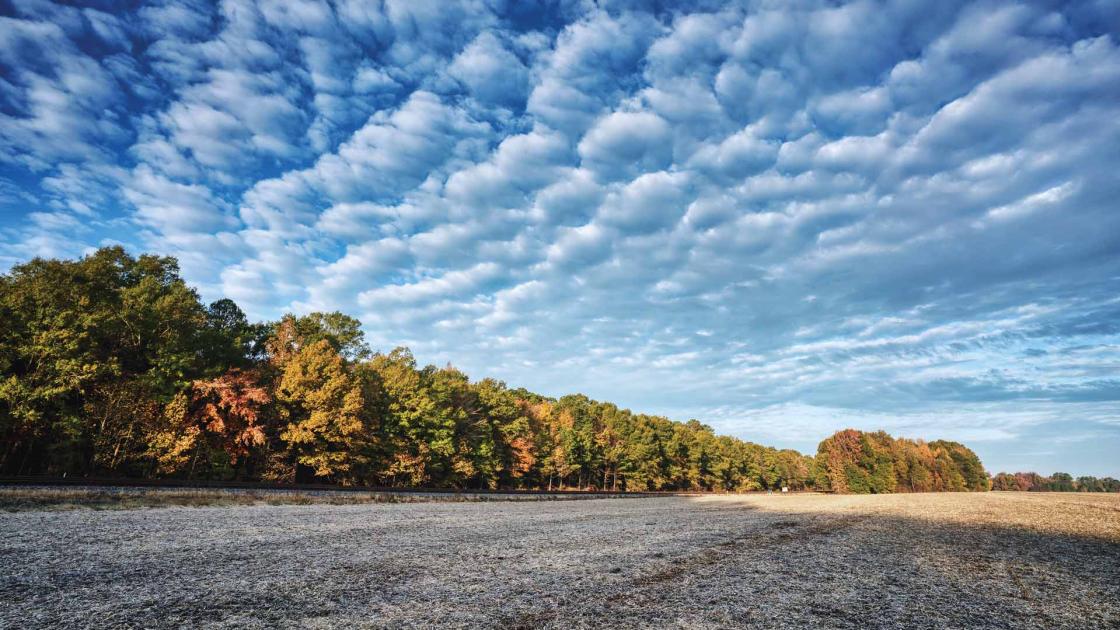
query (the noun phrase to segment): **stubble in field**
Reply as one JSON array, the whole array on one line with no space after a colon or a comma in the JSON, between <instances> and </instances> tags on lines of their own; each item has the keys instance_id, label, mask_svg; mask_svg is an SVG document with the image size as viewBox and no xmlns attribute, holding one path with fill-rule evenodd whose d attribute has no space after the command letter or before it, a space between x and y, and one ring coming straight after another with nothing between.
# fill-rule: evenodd
<instances>
[{"instance_id":1,"label":"stubble in field","mask_svg":"<svg viewBox=\"0 0 1120 630\"><path fill-rule=\"evenodd\" d=\"M858 496L795 495L713 496L549 502L190 507L109 511L28 511L0 514L0 627L115 625L259 627L398 627L438 625L457 627L866 627L1057 628L1111 627L1120 624L1120 495L969 494Z\"/></svg>"}]
</instances>

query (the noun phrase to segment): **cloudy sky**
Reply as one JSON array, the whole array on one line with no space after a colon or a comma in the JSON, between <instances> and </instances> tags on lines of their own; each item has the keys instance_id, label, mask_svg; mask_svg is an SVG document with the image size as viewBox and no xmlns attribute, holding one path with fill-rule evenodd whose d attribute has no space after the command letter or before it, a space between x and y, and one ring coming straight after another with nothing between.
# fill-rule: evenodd
<instances>
[{"instance_id":1,"label":"cloudy sky","mask_svg":"<svg viewBox=\"0 0 1120 630\"><path fill-rule=\"evenodd\" d=\"M339 310L359 316L375 349L408 344L419 358L553 395L578 391L640 411L704 420L721 432L813 453L818 440L845 426L968 441L992 470L1120 474L1120 2L661 2L464 0L148 2L62 6L34 0L7 0L0 13L0 271L36 255L73 257L105 243L175 255L204 298L232 297L255 319L273 318L286 311Z\"/></svg>"}]
</instances>

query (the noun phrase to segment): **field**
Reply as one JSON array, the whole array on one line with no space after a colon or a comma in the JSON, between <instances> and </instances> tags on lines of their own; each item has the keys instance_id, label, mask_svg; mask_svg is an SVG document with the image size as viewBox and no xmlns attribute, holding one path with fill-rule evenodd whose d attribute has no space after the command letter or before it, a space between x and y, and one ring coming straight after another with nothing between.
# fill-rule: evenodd
<instances>
[{"instance_id":1,"label":"field","mask_svg":"<svg viewBox=\"0 0 1120 630\"><path fill-rule=\"evenodd\" d=\"M1120 626L1120 495L986 493L865 496L790 495L708 496L549 502L458 502L279 505L261 504L102 510L45 510L33 505L0 514L0 627L154 626L291 627L686 627L792 627L1084 628Z\"/></svg>"}]
</instances>

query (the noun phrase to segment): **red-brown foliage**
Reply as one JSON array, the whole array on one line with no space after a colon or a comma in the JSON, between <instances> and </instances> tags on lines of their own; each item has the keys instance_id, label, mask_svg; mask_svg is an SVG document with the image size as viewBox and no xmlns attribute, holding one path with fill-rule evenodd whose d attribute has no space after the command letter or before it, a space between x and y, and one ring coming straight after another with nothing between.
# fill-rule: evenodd
<instances>
[{"instance_id":1,"label":"red-brown foliage","mask_svg":"<svg viewBox=\"0 0 1120 630\"><path fill-rule=\"evenodd\" d=\"M248 455L251 447L263 444L265 440L265 433L259 416L261 407L269 403L271 398L266 388L261 385L253 372L234 369L214 379L195 381L192 386L190 420L207 433L217 438L218 446L228 453L232 463Z\"/></svg>"}]
</instances>

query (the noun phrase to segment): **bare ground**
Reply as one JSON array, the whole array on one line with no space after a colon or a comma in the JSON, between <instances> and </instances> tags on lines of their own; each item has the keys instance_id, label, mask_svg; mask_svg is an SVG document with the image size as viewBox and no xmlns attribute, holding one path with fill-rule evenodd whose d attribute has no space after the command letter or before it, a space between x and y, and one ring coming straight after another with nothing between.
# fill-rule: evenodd
<instances>
[{"instance_id":1,"label":"bare ground","mask_svg":"<svg viewBox=\"0 0 1120 630\"><path fill-rule=\"evenodd\" d=\"M868 496L783 495L686 497L557 502L453 503L191 507L104 511L85 510L0 512L0 627L426 627L772 627L1073 628L1120 627L1120 496L989 493Z\"/></svg>"}]
</instances>

